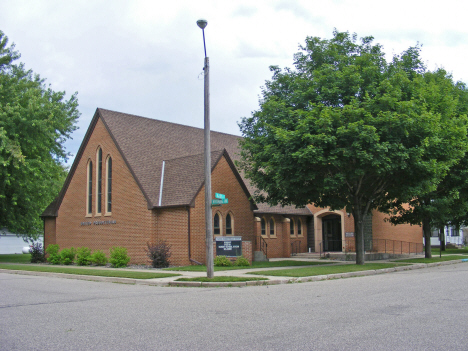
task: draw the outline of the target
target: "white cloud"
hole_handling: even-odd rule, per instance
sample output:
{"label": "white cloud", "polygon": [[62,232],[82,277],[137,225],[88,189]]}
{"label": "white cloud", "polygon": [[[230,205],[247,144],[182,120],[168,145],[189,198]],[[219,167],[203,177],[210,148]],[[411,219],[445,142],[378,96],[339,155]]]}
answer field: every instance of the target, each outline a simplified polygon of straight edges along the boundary
{"label": "white cloud", "polygon": [[422,57],[431,69],[442,65],[457,78],[468,82],[468,69],[465,61],[468,51],[466,40],[468,29],[464,24],[466,11],[464,2],[448,0],[443,3],[432,1],[400,1],[384,2],[365,0],[320,1],[302,0],[294,1],[240,0],[227,2],[211,0],[147,1],[98,1],[17,0],[3,1],[0,16],[1,28],[22,54],[21,61],[45,78],[54,90],[65,90],[69,95],[77,90],[82,114],[79,124],[81,129],[73,134],[74,140],[67,143],[69,150],[75,153],[97,106],[199,127],[203,127],[203,80],[199,79],[203,64],[203,49],[202,32],[196,25],[196,19],[206,18],[209,26],[205,29],[207,50],[211,66],[211,99],[212,129],[230,133],[238,134],[237,122],[258,108],[258,98],[265,80],[271,78],[269,65],[292,66],[294,53],[307,36],[331,37],[334,28],[364,36],[373,35],[389,55],[397,54],[418,42],[423,44]]}

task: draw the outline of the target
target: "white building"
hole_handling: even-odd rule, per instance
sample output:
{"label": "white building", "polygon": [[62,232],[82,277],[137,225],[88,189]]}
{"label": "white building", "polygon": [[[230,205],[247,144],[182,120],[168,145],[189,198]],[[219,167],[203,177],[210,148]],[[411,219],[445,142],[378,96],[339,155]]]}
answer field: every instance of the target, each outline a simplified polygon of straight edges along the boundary
{"label": "white building", "polygon": [[[5,228],[1,228],[0,231],[0,254],[21,254],[23,247],[29,246],[32,242],[25,240],[20,236],[19,237],[15,234],[10,232]],[[41,243],[43,242],[43,238],[41,236],[37,241]]]}
{"label": "white building", "polygon": [[[468,227],[457,229],[452,226],[446,226],[444,229],[444,235],[446,244],[450,243],[456,245],[466,245],[464,240],[466,236],[466,231],[468,231]],[[440,246],[439,234],[439,230],[435,229],[432,233],[431,242],[431,246]]]}

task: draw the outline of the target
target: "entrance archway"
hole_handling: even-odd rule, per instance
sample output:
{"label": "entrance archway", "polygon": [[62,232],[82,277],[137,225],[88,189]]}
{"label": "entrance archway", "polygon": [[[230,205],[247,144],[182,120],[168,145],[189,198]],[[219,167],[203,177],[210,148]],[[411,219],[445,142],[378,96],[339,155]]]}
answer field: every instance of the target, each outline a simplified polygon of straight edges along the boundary
{"label": "entrance archway", "polygon": [[338,252],[342,252],[342,235],[341,216],[336,214],[331,214],[326,216],[322,217],[322,227],[323,249],[324,252],[329,251]]}

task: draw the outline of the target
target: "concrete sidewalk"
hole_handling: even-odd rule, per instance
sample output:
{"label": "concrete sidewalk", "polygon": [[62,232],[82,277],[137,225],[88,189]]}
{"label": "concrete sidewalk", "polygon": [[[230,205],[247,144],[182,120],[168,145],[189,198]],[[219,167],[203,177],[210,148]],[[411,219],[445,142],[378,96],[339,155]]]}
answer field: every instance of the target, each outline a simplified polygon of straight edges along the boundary
{"label": "concrete sidewalk", "polygon": [[[179,276],[162,278],[146,279],[141,279],[110,277],[104,277],[88,275],[80,275],[61,273],[36,272],[16,270],[0,269],[0,273],[5,273],[27,275],[52,277],[93,281],[119,283],[140,285],[161,286],[194,287],[236,287],[262,285],[270,285],[317,281],[324,280],[364,276],[409,270],[468,262],[467,258],[463,259],[425,264],[412,264],[405,266],[381,269],[313,276],[307,277],[299,277],[275,276],[261,275],[269,280],[250,281],[244,282],[205,282],[183,281],[176,281],[180,278],[185,278],[206,277],[206,272],[182,271],[172,271],[168,270],[160,271],[166,273],[180,274]],[[263,268],[216,271],[214,275],[219,276],[249,277],[249,273],[258,271],[281,270],[286,270],[295,268],[312,267],[309,265],[304,266]],[[326,265],[350,264],[354,264],[354,262],[334,262]],[[298,261],[318,261],[314,260],[298,259]],[[126,269],[133,271],[141,271],[141,269]],[[320,260],[320,262],[331,262],[328,260]],[[253,277],[261,277],[256,275]]]}

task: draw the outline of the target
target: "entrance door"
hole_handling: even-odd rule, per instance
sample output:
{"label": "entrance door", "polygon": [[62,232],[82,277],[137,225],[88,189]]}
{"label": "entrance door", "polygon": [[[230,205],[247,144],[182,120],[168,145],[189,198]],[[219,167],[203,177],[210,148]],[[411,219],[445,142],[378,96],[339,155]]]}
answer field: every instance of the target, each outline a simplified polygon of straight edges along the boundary
{"label": "entrance door", "polygon": [[337,215],[329,215],[322,218],[322,229],[323,247],[323,251],[331,251],[338,252],[336,251],[342,252],[342,243],[341,220],[341,216]]}

